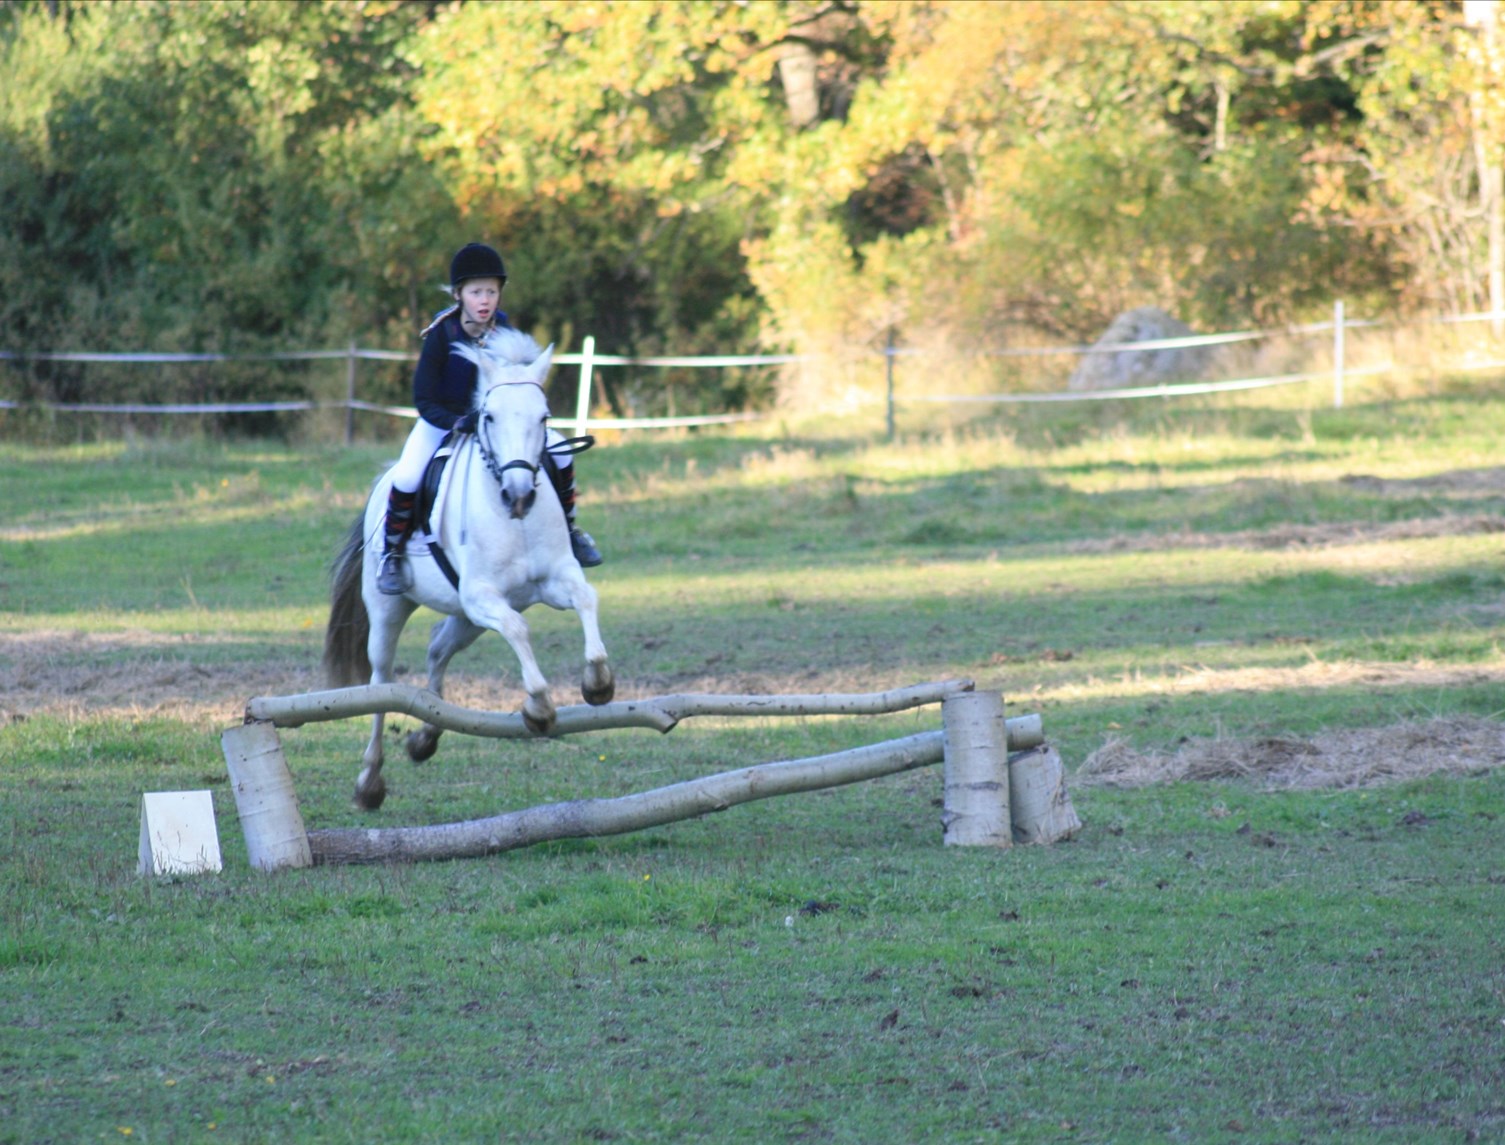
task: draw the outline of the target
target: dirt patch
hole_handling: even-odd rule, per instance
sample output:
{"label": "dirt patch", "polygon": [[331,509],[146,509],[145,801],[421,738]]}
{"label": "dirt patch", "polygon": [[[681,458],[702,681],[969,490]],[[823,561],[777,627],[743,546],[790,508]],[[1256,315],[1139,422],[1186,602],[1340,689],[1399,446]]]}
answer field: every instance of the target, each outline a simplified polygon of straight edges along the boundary
{"label": "dirt patch", "polygon": [[1418,493],[1505,493],[1505,467],[1482,467],[1470,469],[1458,469],[1418,478],[1384,478],[1363,474],[1346,474],[1339,480],[1345,485],[1368,492],[1389,496],[1413,496]]}
{"label": "dirt patch", "polygon": [[[241,720],[247,699],[260,696],[285,696],[321,690],[326,686],[314,651],[280,659],[260,657],[244,664],[225,663],[222,652],[211,654],[214,637],[167,636],[143,630],[104,634],[61,630],[0,634],[0,724],[43,714],[68,719],[161,716],[209,726],[227,726]],[[914,679],[810,670],[794,674],[744,673],[619,676],[618,699],[644,698],[674,692],[706,692],[724,694],[768,694],[841,691],[866,692],[912,684]],[[478,658],[475,669],[454,668],[447,679],[446,698],[461,706],[502,711],[518,709],[524,698],[509,652],[497,641],[493,648],[497,658],[490,666]],[[557,669],[553,683],[556,704],[579,703],[577,680]],[[422,685],[423,674],[399,673],[400,682]]]}
{"label": "dirt patch", "polygon": [[[205,654],[213,638],[188,638],[141,631],[101,634],[52,630],[0,636],[0,724],[39,715],[70,719],[160,716],[218,729],[239,722],[251,697],[292,695],[324,688],[319,666],[309,657],[231,665]],[[1115,738],[1088,757],[1074,775],[1073,784],[1130,787],[1159,783],[1233,778],[1254,779],[1269,787],[1365,787],[1436,773],[1472,774],[1505,765],[1505,724],[1468,716],[1368,729],[1333,731],[1307,738],[1220,739],[1188,742],[1173,752],[1140,751]],[[1426,684],[1441,687],[1505,679],[1501,665],[1448,668],[1425,664],[1336,664],[1315,662],[1292,669],[1193,670],[1164,684],[1167,692],[1206,692],[1363,684],[1374,687]],[[739,673],[619,678],[618,699],[632,699],[679,692],[758,694],[873,691],[915,683],[912,678],[880,678],[871,673],[808,670],[793,674]],[[484,710],[515,710],[524,697],[513,676],[455,671],[449,677],[446,697],[458,705]],[[571,679],[555,680],[556,703],[577,703]],[[1021,698],[1013,712],[1027,710],[1033,698]],[[402,676],[403,682],[422,683],[420,676]]]}
{"label": "dirt patch", "polygon": [[1161,783],[1226,779],[1252,779],[1269,788],[1366,788],[1436,774],[1478,774],[1505,765],[1505,724],[1477,717],[1463,716],[1397,724],[1389,727],[1329,731],[1310,737],[1191,740],[1173,753],[1137,750],[1115,738],[1090,755],[1074,775],[1077,786],[1137,787]]}
{"label": "dirt patch", "polygon": [[134,718],[157,715],[197,722],[231,723],[240,718],[247,698],[268,692],[305,691],[319,687],[318,674],[305,663],[268,661],[232,665],[204,653],[210,641],[139,631],[107,634],[45,630],[0,636],[0,723],[42,714],[71,718],[117,714]]}
{"label": "dirt patch", "polygon": [[[1220,533],[1189,531],[1089,539],[1066,546],[1069,552],[1125,551],[1155,551],[1177,548],[1241,548],[1264,550],[1320,548],[1378,542],[1505,532],[1505,516],[1495,513],[1444,512],[1437,515],[1380,523],[1358,521],[1283,525],[1270,528]],[[1467,499],[1505,494],[1505,466],[1455,470],[1420,478],[1392,479],[1352,473],[1339,478],[1340,484],[1357,491],[1389,498],[1435,497]],[[1214,487],[1184,487],[1183,492]]]}
{"label": "dirt patch", "polygon": [[1182,694],[1242,692],[1265,692],[1292,689],[1370,688],[1451,688],[1505,683],[1505,663],[1497,660],[1469,665],[1441,665],[1425,660],[1402,662],[1374,662],[1349,660],[1313,661],[1300,665],[1227,668],[1183,667],[1178,675],[1143,686],[1143,694]]}
{"label": "dirt patch", "polygon": [[1309,525],[1291,524],[1265,529],[1215,533],[1188,531],[1124,535],[1074,542],[1062,547],[1071,553],[1143,552],[1179,549],[1239,548],[1253,550],[1312,549],[1381,542],[1505,532],[1505,516],[1490,514],[1450,514],[1434,517],[1409,519],[1385,523],[1339,522]]}

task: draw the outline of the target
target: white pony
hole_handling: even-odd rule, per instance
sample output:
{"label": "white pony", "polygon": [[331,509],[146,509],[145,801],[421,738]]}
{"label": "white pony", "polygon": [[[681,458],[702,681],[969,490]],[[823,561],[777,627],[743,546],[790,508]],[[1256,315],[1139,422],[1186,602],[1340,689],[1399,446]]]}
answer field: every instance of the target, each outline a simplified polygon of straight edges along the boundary
{"label": "white pony", "polygon": [[[379,479],[332,570],[331,614],[326,634],[324,665],[332,686],[390,682],[399,633],[419,604],[448,615],[432,629],[427,656],[428,688],[440,696],[449,660],[489,628],[502,634],[517,655],[527,696],[521,713],[529,729],[546,735],[556,718],[547,683],[535,659],[521,612],[537,602],[578,613],[585,638],[582,695],[589,704],[606,704],[614,696],[614,678],[598,626],[598,597],[572,554],[565,516],[551,482],[538,476],[546,441],[547,403],[542,387],[550,367],[553,345],[541,352],[531,337],[513,330],[498,330],[479,349],[462,345],[454,350],[478,364],[475,405],[482,413],[475,436],[460,438],[435,495],[432,514],[433,543],[426,548],[416,530],[409,547],[415,586],[403,596],[383,595],[376,587],[389,476]],[[382,775],[384,714],[377,713],[356,786],[355,802],[369,811],[380,807],[387,793]],[[427,724],[407,737],[407,752],[416,761],[431,757],[443,729]]]}

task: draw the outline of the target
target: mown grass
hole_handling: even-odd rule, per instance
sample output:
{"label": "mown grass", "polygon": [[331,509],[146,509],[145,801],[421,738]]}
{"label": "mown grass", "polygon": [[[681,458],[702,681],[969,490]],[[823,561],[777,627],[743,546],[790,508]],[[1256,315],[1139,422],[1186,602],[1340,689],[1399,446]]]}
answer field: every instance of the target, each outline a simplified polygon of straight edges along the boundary
{"label": "mown grass", "polygon": [[[323,617],[323,568],[388,448],[179,443],[0,449],[0,480],[13,507],[0,530],[0,668],[14,684],[0,733],[0,1141],[785,1140],[1251,1141],[1499,1139],[1505,1128],[1505,942],[1494,925],[1505,881],[1501,772],[1345,792],[1286,792],[1229,782],[1072,791],[1087,829],[1071,844],[988,854],[939,846],[939,775],[911,774],[612,839],[550,844],[484,861],[260,876],[249,872],[216,735],[236,710],[32,705],[46,672],[180,671],[184,690],[240,667],[313,674]],[[1289,735],[1452,713],[1499,714],[1502,478],[1493,474],[1505,403],[1481,389],[1323,411],[1239,404],[1136,411],[1026,411],[889,445],[791,435],[622,441],[583,457],[584,517],[611,560],[598,574],[607,639],[627,689],[842,690],[966,675],[1035,711],[1072,767],[1110,736],[1170,749],[1183,737]],[[526,744],[448,737],[430,765],[392,761],[382,822],[443,822],[580,796],[622,794],[752,762],[812,755],[937,725],[934,711],[865,720],[692,721],[665,737],[629,731]],[[141,792],[211,788],[227,867],[215,877],[141,880],[133,873]],[[371,823],[348,802],[364,728],[359,721],[284,732],[305,818],[316,827]],[[572,617],[530,614],[545,669],[567,681],[580,650]],[[482,641],[458,672],[496,680],[497,707],[516,703],[516,673],[498,641]],[[402,658],[419,675],[425,624],[413,625]]]}
{"label": "mown grass", "polygon": [[[141,882],[120,869],[134,837],[130,803],[143,784],[205,781],[155,760],[111,767],[105,784],[97,760],[28,778],[39,795],[20,803],[4,971],[8,1020],[0,1035],[11,1140],[75,1140],[128,1128],[140,1139],[272,1140],[515,1139],[997,1139],[1443,1140],[1498,1133],[1502,957],[1500,934],[1488,924],[1505,878],[1496,843],[1505,790],[1498,778],[1422,782],[1378,792],[1309,796],[1221,784],[1134,793],[1078,792],[1088,831],[1070,846],[1001,855],[946,851],[937,845],[934,777],[751,806],[717,819],[616,840],[548,846],[486,862],[251,877],[232,837],[225,876]],[[460,751],[428,792],[429,771],[403,784],[411,815],[482,813],[499,798],[542,799],[579,784],[605,792],[632,782],[602,766],[510,767]],[[342,760],[299,743],[300,792],[310,816],[334,820],[350,777]],[[723,751],[723,735],[705,735],[670,762],[621,745],[633,773],[689,773],[699,752]],[[96,827],[71,833],[34,815],[65,800]]]}

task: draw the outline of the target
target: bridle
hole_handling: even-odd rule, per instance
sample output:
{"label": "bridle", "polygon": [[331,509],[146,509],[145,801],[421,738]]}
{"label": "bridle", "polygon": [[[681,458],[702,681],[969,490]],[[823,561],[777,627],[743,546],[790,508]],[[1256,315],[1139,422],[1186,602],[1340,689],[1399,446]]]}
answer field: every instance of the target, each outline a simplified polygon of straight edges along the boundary
{"label": "bridle", "polygon": [[[491,444],[488,428],[493,419],[489,412],[483,412],[479,420],[476,435],[477,446],[486,469],[499,486],[503,484],[505,472],[514,469],[522,469],[529,473],[536,485],[540,464],[520,458],[502,462]],[[505,382],[490,387],[482,400],[483,408],[491,393],[502,385],[537,384],[530,382]]]}

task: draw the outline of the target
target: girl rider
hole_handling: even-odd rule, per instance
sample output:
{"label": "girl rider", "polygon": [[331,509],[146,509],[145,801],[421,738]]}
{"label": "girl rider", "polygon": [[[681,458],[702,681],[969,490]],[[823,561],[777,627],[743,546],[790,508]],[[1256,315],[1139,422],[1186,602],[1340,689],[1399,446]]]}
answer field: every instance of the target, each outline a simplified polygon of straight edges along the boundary
{"label": "girl rider", "polygon": [[[414,377],[414,400],[419,416],[393,469],[384,534],[384,550],[376,586],[385,594],[400,595],[413,587],[412,573],[403,549],[412,526],[416,493],[428,463],[450,430],[474,434],[479,416],[473,409],[477,365],[450,351],[455,343],[483,344],[490,330],[511,327],[498,305],[507,277],[500,255],[490,246],[471,242],[452,257],[449,289],[457,304],[439,314],[424,332],[424,342]],[[549,473],[567,518],[573,554],[583,568],[599,565],[603,559],[590,536],[575,525],[575,489],[572,457],[567,452],[542,468]],[[562,440],[559,434],[549,430],[549,444]]]}

